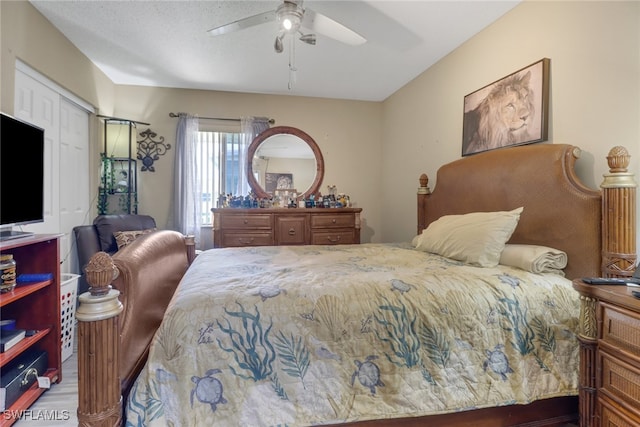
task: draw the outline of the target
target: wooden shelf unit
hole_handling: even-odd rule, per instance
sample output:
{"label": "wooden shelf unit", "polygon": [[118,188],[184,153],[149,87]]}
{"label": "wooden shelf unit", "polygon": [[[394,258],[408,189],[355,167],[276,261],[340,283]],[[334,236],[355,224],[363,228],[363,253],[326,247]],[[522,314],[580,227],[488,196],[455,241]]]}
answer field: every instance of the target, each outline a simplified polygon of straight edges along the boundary
{"label": "wooden shelf unit", "polygon": [[[25,338],[9,350],[0,354],[0,369],[28,350],[43,350],[47,352],[48,364],[46,372],[39,374],[49,378],[52,384],[62,381],[61,366],[60,275],[60,262],[59,235],[43,234],[0,242],[0,252],[13,255],[16,262],[16,274],[53,273],[53,279],[20,285],[10,292],[0,294],[0,311],[2,319],[16,319],[16,328],[37,331],[35,335]],[[36,401],[47,389],[38,388],[37,381],[5,410],[18,412],[26,409]],[[16,422],[16,418],[6,416],[0,419],[0,427],[9,426]]]}

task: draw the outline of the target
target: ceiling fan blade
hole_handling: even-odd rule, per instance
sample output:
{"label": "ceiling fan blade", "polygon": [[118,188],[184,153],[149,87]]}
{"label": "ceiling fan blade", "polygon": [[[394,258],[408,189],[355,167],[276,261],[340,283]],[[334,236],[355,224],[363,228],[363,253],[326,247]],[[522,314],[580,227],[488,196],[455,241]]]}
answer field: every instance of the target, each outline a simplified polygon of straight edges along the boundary
{"label": "ceiling fan blade", "polygon": [[306,7],[301,25],[302,26],[312,31],[346,44],[357,46],[365,43],[366,39],[359,34],[334,20],[326,16],[307,8]]}
{"label": "ceiling fan blade", "polygon": [[208,33],[213,36],[221,35],[240,30],[250,27],[270,22],[276,20],[276,16],[275,11],[268,11],[262,13],[238,20],[231,23],[210,29]]}

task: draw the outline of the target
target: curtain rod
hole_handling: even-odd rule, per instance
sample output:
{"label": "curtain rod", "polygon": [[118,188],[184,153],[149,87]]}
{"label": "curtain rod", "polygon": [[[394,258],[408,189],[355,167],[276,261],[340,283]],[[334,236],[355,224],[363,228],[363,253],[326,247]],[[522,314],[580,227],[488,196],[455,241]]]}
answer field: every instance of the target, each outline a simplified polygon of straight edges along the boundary
{"label": "curtain rod", "polygon": [[[197,117],[200,119],[210,120],[231,121],[236,121],[238,122],[242,120],[238,118],[226,118],[206,117]],[[170,117],[177,118],[181,113],[175,114],[177,113],[170,112],[169,115]],[[270,118],[268,121],[271,124],[275,124],[275,120]]]}

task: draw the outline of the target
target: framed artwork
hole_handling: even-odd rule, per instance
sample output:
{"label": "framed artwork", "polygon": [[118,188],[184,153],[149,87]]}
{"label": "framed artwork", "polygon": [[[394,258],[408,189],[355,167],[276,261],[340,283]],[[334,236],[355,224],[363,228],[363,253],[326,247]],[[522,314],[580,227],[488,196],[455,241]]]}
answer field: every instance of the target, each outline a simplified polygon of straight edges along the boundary
{"label": "framed artwork", "polygon": [[265,173],[265,190],[267,193],[274,194],[275,190],[282,190],[286,189],[290,190],[294,188],[293,183],[293,174],[289,173]]}
{"label": "framed artwork", "polygon": [[549,70],[550,66],[550,59],[544,58],[469,94],[464,99],[462,157],[484,151],[505,147],[546,141],[548,137]]}

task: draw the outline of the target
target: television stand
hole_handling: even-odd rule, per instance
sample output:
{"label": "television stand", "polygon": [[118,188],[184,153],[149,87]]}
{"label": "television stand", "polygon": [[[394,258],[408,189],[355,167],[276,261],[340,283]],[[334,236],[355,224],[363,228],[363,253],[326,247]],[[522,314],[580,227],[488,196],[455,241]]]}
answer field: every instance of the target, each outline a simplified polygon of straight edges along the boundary
{"label": "television stand", "polygon": [[35,232],[31,232],[17,231],[9,229],[7,230],[0,230],[0,241],[2,241],[20,238],[27,237],[31,237],[35,235]]}

